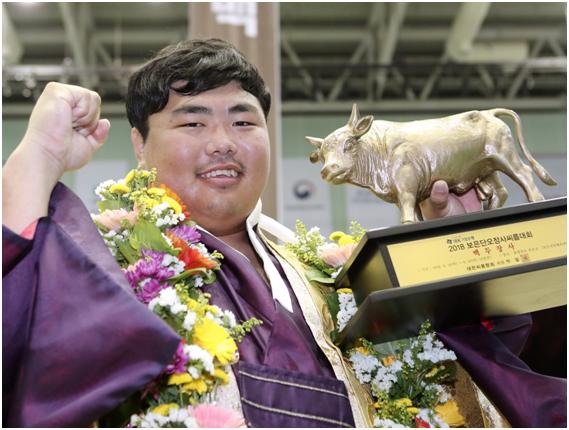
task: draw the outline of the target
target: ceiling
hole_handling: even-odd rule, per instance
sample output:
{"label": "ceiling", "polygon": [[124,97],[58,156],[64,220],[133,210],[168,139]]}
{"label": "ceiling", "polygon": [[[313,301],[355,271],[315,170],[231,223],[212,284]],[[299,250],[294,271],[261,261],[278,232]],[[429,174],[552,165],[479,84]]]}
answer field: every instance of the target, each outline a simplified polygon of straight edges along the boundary
{"label": "ceiling", "polygon": [[[280,3],[281,43],[281,89],[284,113],[345,112],[348,105],[357,100],[366,111],[452,110],[493,107],[503,105],[516,109],[553,110],[566,109],[567,70],[567,51],[566,2],[548,3],[420,3]],[[188,33],[188,3],[3,3],[3,115],[26,115],[47,81],[55,80],[88,86],[100,92],[110,110],[122,113],[122,100],[128,76],[136,67],[165,45],[185,38]]]}

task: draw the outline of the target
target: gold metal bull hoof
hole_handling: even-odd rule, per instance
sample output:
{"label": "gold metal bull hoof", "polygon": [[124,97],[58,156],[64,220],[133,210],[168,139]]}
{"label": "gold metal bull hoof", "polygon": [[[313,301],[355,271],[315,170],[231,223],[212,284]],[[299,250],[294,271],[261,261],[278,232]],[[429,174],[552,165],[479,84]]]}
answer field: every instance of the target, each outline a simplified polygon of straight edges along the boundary
{"label": "gold metal bull hoof", "polygon": [[[557,185],[556,181],[529,153],[522,135],[520,118],[514,111],[501,108],[482,111],[470,111],[442,118],[408,122],[374,121],[373,115],[361,117],[355,103],[347,124],[323,138],[306,137],[316,148],[310,155],[310,162],[323,162],[321,173],[323,180],[334,184],[349,183],[369,189],[384,201],[397,204],[401,211],[401,223],[418,222],[420,212],[418,204],[429,196],[432,184],[438,180],[446,180],[450,191],[460,194],[474,187],[480,199],[488,202],[488,208],[502,207],[509,194],[497,174],[500,170],[522,187],[529,201],[544,200],[543,196],[533,181],[532,171],[547,185]],[[508,116],[514,120],[517,139],[522,152],[531,166],[524,164],[517,153],[510,127],[497,116]]]}

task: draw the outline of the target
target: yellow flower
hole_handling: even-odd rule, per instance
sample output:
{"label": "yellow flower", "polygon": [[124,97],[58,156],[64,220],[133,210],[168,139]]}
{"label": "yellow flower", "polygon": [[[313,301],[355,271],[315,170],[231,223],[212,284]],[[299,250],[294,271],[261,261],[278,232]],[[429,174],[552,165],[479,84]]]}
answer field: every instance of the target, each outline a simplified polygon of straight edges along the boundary
{"label": "yellow flower", "polygon": [[384,365],[385,366],[389,366],[395,362],[396,361],[396,357],[394,356],[390,356],[386,357],[382,360]]}
{"label": "yellow flower", "polygon": [[395,405],[401,407],[411,407],[412,405],[412,401],[408,398],[401,398],[399,399],[394,401]]}
{"label": "yellow flower", "polygon": [[153,195],[159,196],[163,196],[165,194],[165,190],[161,188],[156,187],[152,187],[147,190],[148,194]]}
{"label": "yellow flower", "polygon": [[354,244],[356,243],[353,237],[353,236],[347,234],[341,231],[336,231],[332,233],[331,233],[329,237],[331,241],[332,240],[338,243],[340,246],[348,244]]}
{"label": "yellow flower", "polygon": [[178,373],[170,376],[168,380],[168,385],[181,385],[181,390],[184,392],[190,392],[194,391],[200,394],[205,393],[208,389],[206,382],[201,377],[197,379],[193,379],[188,373]]}
{"label": "yellow flower", "polygon": [[175,403],[169,403],[167,404],[163,404],[156,407],[151,410],[152,413],[159,414],[163,416],[167,416],[169,413],[171,409],[179,409],[179,405]]}
{"label": "yellow flower", "polygon": [[122,194],[130,192],[130,188],[124,184],[120,183],[116,183],[109,188],[109,191],[113,193]]}
{"label": "yellow flower", "polygon": [[335,291],[339,294],[351,294],[354,292],[349,288],[341,288]]}
{"label": "yellow flower", "polygon": [[441,367],[434,366],[425,376],[426,378],[430,378],[434,376],[438,373],[439,369],[443,368]]}
{"label": "yellow flower", "polygon": [[128,184],[134,179],[135,173],[135,169],[133,169],[129,171],[127,175],[126,175],[124,180],[126,184]]}
{"label": "yellow flower", "polygon": [[208,387],[206,383],[203,379],[200,378],[192,381],[182,386],[182,391],[185,392],[189,393],[193,391],[199,393],[197,394],[202,394],[208,391]]}
{"label": "yellow flower", "polygon": [[214,377],[215,377],[220,380],[222,384],[227,384],[229,381],[229,375],[224,371],[222,369],[216,368],[214,371]]}
{"label": "yellow flower", "polygon": [[233,339],[230,337],[228,332],[222,327],[208,318],[203,318],[195,324],[192,342],[196,344],[204,349],[214,356],[223,365],[227,365],[233,362],[235,357],[235,352],[237,351],[237,347]]}
{"label": "yellow flower", "polygon": [[193,378],[187,373],[177,373],[171,375],[168,380],[168,385],[181,385],[193,381]]}
{"label": "yellow flower", "polygon": [[162,198],[162,202],[168,203],[171,208],[173,209],[176,214],[178,214],[182,213],[182,208],[178,202],[174,199],[168,196],[163,196]]}
{"label": "yellow flower", "polygon": [[160,204],[160,201],[147,197],[141,197],[140,199],[140,203],[147,208],[151,209]]}
{"label": "yellow flower", "polygon": [[218,308],[214,307],[216,306],[206,305],[205,309],[206,313],[208,310],[212,315],[217,316],[218,316],[219,313]]}
{"label": "yellow flower", "polygon": [[419,409],[415,407],[408,407],[407,410],[410,414],[415,415],[419,413]]}
{"label": "yellow flower", "polygon": [[462,427],[466,425],[464,417],[461,414],[455,401],[454,400],[450,400],[445,403],[435,407],[436,414],[443,420],[451,427]]}
{"label": "yellow flower", "polygon": [[369,355],[369,352],[367,348],[363,346],[358,346],[360,347],[355,348],[356,352],[358,352],[364,355]]}

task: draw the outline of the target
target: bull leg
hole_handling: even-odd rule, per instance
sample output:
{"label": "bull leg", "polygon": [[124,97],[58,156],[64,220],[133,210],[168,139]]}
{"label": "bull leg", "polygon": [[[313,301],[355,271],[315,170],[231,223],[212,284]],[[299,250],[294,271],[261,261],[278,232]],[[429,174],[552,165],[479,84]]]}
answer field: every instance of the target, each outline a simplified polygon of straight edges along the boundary
{"label": "bull leg", "polygon": [[401,211],[401,224],[413,223],[419,221],[416,216],[415,212],[415,208],[417,204],[417,173],[408,165],[403,164],[392,176],[397,191],[398,199],[398,204]]}
{"label": "bull leg", "polygon": [[529,202],[544,200],[544,197],[533,181],[532,171],[530,167],[524,164],[520,159],[517,153],[513,152],[510,152],[509,156],[505,157],[501,155],[496,154],[491,157],[494,162],[497,170],[500,170],[521,186],[525,193]]}
{"label": "bull leg", "polygon": [[488,205],[488,209],[494,209],[503,206],[508,196],[508,192],[500,179],[498,172],[496,171],[482,179],[476,186],[479,197],[481,192],[484,196],[483,200],[489,200]]}

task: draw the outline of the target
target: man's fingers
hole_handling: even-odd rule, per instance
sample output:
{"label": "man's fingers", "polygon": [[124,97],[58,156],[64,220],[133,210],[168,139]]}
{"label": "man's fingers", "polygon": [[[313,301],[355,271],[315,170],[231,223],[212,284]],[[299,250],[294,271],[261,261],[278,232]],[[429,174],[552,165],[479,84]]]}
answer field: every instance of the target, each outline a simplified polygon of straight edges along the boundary
{"label": "man's fingers", "polygon": [[73,127],[83,135],[87,135],[93,132],[97,127],[100,114],[100,107],[101,103],[100,96],[95,92],[87,90],[81,89],[82,90],[75,100],[75,104],[72,109],[72,121]]}
{"label": "man's fingers", "polygon": [[102,143],[107,139],[110,128],[111,125],[109,120],[107,119],[102,119],[100,120],[99,120],[96,128],[92,134],[93,136],[97,141],[98,142]]}
{"label": "man's fingers", "polygon": [[430,203],[433,209],[442,210],[446,209],[449,201],[449,191],[447,183],[445,181],[439,180],[434,183],[431,191],[430,198]]}

